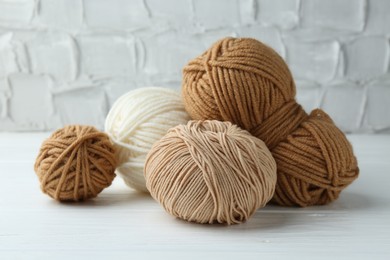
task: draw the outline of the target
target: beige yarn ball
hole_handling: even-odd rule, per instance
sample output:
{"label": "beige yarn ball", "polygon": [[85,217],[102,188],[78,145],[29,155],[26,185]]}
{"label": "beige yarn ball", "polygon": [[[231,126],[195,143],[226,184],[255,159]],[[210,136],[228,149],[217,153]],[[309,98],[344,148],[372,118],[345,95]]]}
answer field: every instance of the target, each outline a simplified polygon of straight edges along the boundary
{"label": "beige yarn ball", "polygon": [[166,134],[169,129],[177,125],[186,123],[190,120],[189,116],[185,110],[181,99],[180,92],[160,87],[145,87],[128,92],[120,97],[114,104],[108,114],[105,124],[105,130],[114,144],[119,162],[116,172],[122,177],[127,185],[139,191],[148,192],[146,188],[145,179],[143,173],[145,158],[153,144]]}
{"label": "beige yarn ball", "polygon": [[161,203],[167,212],[182,219],[199,223],[215,223],[234,224],[243,222],[249,219],[256,210],[264,206],[273,196],[276,183],[276,164],[270,152],[264,143],[259,139],[254,137],[248,132],[229,122],[211,121],[191,121],[184,125],[180,125],[173,128],[159,141],[154,144],[147,157],[145,165],[145,175],[147,187],[154,199]]}

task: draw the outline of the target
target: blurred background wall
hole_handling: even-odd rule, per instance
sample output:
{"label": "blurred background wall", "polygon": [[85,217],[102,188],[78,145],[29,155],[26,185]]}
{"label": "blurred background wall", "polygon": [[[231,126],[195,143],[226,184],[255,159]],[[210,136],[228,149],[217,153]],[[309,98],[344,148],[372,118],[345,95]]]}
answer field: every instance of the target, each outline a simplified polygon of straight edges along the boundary
{"label": "blurred background wall", "polygon": [[298,89],[297,99],[309,111],[316,107],[321,107],[332,116],[338,125],[346,132],[390,132],[390,76],[389,72],[390,24],[390,1],[384,0],[172,0],[0,0],[0,130],[48,130],[72,123],[91,124],[102,128],[106,114],[111,105],[119,95],[132,89],[144,86],[155,85],[179,89],[181,82],[181,69],[188,61],[201,53],[218,39],[227,36],[254,37],[273,47],[286,59],[295,77]]}

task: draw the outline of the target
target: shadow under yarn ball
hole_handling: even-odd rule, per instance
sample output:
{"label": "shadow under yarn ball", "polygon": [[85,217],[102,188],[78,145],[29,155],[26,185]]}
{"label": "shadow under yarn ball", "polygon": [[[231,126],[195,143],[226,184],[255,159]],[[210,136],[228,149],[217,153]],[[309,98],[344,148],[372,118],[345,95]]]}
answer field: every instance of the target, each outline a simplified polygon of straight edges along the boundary
{"label": "shadow under yarn ball", "polygon": [[246,221],[257,209],[262,207],[271,199],[274,192],[276,181],[276,164],[266,145],[259,139],[254,137],[246,131],[229,122],[209,121],[191,121],[184,125],[180,125],[173,128],[160,140],[154,144],[147,157],[145,165],[146,184],[153,198],[160,202],[168,213],[185,220],[200,223],[215,223],[234,224]]}
{"label": "shadow under yarn ball", "polygon": [[232,122],[245,129],[265,142],[271,151],[276,161],[278,168],[278,181],[273,201],[281,205],[290,206],[305,206],[326,204],[338,198],[340,192],[358,176],[359,171],[352,147],[344,135],[335,125],[331,119],[323,110],[315,109],[309,116],[295,100],[296,88],[293,78],[287,65],[281,57],[272,49],[266,45],[254,39],[246,38],[226,38],[217,42],[203,54],[189,62],[184,68],[183,75],[182,91],[185,108],[192,118],[199,120],[212,119]]}
{"label": "shadow under yarn ball", "polygon": [[83,200],[95,197],[105,188],[110,186],[115,176],[116,161],[114,148],[107,135],[91,126],[71,125],[55,131],[48,139],[43,142],[34,166],[35,171],[40,181],[42,191],[58,201],[76,201]]}

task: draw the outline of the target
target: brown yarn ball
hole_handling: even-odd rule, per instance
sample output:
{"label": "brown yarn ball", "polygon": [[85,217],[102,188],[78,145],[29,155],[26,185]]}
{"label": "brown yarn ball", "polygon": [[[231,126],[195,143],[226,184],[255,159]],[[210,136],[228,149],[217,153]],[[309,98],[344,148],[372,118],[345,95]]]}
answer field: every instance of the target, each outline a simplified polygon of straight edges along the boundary
{"label": "brown yarn ball", "polygon": [[308,116],[299,104],[295,100],[296,89],[294,81],[289,69],[285,62],[273,49],[254,39],[246,38],[225,38],[216,43],[202,55],[189,62],[184,68],[182,90],[185,107],[192,118],[200,120],[211,119],[226,121],[230,121],[247,130],[265,142],[275,158],[278,168],[278,181],[273,201],[281,205],[290,206],[305,206],[326,204],[338,198],[341,191],[358,177],[359,169],[351,146],[346,137],[334,124],[328,115],[319,109],[315,110]]}
{"label": "brown yarn ball", "polygon": [[43,142],[34,166],[35,171],[40,181],[42,191],[58,201],[76,201],[83,200],[95,197],[105,188],[110,186],[115,176],[116,159],[113,145],[111,144],[107,135],[91,126],[71,125],[55,131],[48,139]]}
{"label": "brown yarn ball", "polygon": [[180,125],[171,129],[160,141],[156,142],[148,154],[144,169],[147,187],[154,199],[161,203],[167,212],[182,219],[199,223],[215,223],[234,224],[246,221],[258,208],[262,207],[271,199],[274,192],[276,181],[276,164],[266,145],[259,139],[229,122],[211,121],[191,121],[186,125]]}

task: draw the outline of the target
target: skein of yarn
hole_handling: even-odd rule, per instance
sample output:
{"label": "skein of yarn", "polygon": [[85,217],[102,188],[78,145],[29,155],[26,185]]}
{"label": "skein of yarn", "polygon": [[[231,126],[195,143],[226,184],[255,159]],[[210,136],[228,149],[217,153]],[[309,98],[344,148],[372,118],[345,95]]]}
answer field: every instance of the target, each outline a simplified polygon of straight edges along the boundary
{"label": "skein of yarn", "polygon": [[154,199],[160,202],[167,212],[182,219],[199,223],[215,223],[234,224],[244,222],[259,208],[264,206],[271,198],[274,192],[276,181],[276,164],[266,145],[259,139],[229,122],[211,121],[191,121],[184,125],[180,125],[173,128],[160,140],[154,144],[147,157],[145,164],[145,174],[147,186]]}
{"label": "skein of yarn", "polygon": [[146,87],[131,91],[123,95],[115,102],[107,116],[105,124],[105,130],[114,144],[117,152],[119,163],[116,171],[124,180],[127,185],[139,191],[148,192],[143,174],[145,158],[153,144],[166,134],[169,129],[179,124],[187,123],[190,119],[185,109],[179,92],[169,89],[158,87]]}
{"label": "skein of yarn", "polygon": [[273,201],[281,205],[290,206],[305,206],[326,204],[338,198],[341,191],[358,177],[359,169],[351,146],[346,137],[335,125],[328,115],[320,109],[315,110],[308,116],[299,104],[295,100],[296,87],[292,76],[288,67],[282,58],[271,48],[254,39],[246,38],[225,38],[216,43],[204,53],[190,62],[183,70],[183,78],[182,91],[185,107],[192,118],[200,120],[211,119],[230,121],[247,130],[265,142],[271,151],[276,161],[278,168],[278,180]]}
{"label": "skein of yarn", "polygon": [[58,201],[76,201],[83,200],[95,197],[105,188],[110,186],[115,176],[115,168],[116,164],[115,151],[107,135],[90,126],[70,125],[56,131],[47,139],[43,142],[34,166],[35,171],[40,181],[42,191]]}

